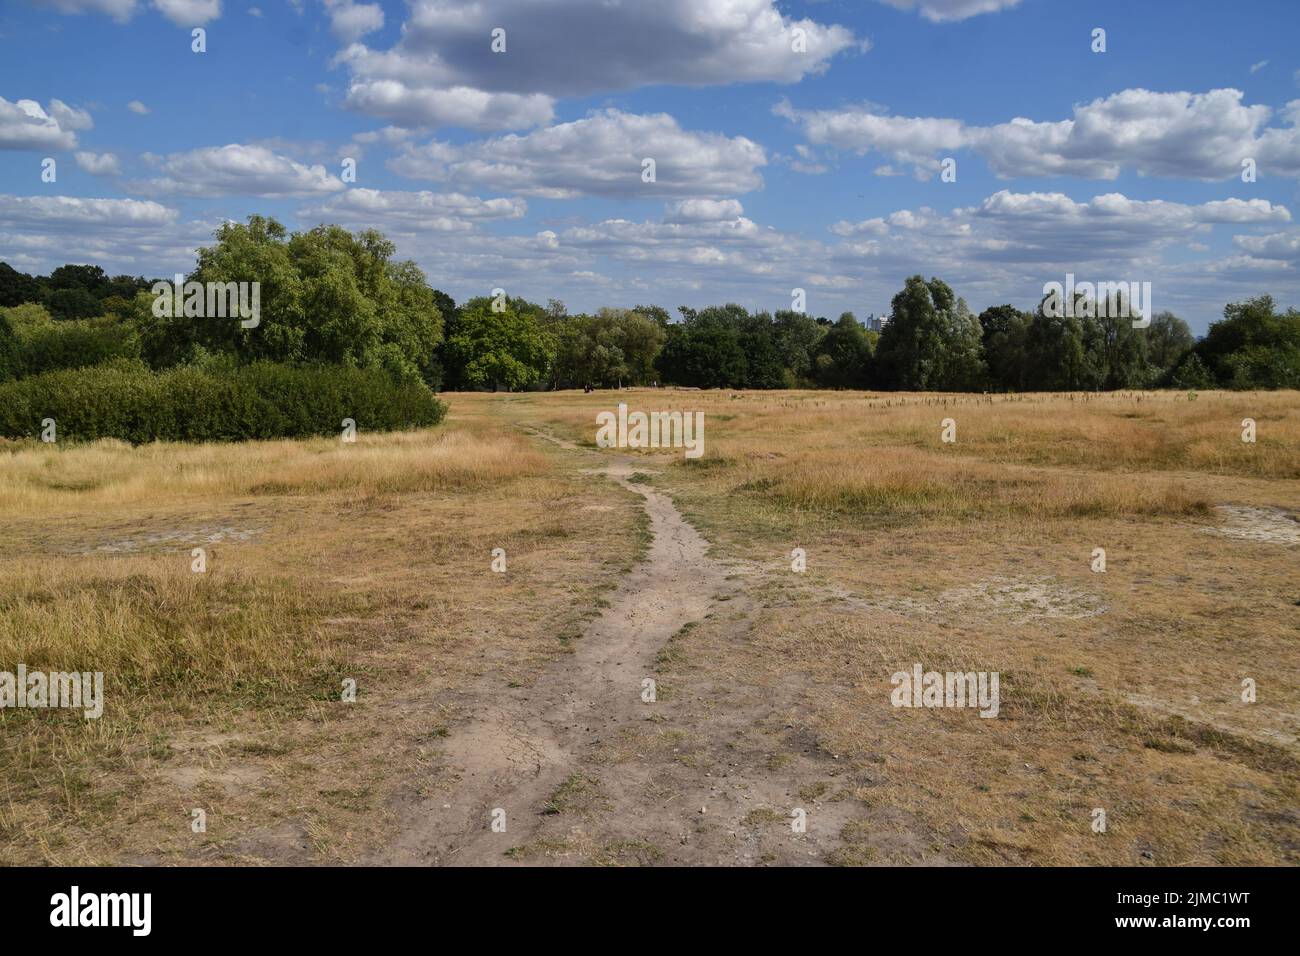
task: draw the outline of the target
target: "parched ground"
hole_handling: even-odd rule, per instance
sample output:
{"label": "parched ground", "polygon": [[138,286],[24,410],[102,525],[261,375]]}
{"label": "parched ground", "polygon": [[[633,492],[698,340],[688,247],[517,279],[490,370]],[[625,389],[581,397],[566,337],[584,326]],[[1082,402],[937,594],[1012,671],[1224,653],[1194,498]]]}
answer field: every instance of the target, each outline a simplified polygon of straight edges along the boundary
{"label": "parched ground", "polygon": [[[7,863],[822,864],[1260,864],[1297,862],[1300,711],[1300,397],[1296,393],[982,396],[640,391],[449,397],[449,423],[432,433],[239,446],[0,449],[0,668],[104,669],[109,703],[99,722],[54,712],[0,711],[0,860]],[[705,455],[594,448],[595,415],[622,400],[635,409],[704,411]],[[903,709],[891,705],[892,673],[925,670],[998,672],[1001,708],[990,720],[969,709]],[[193,546],[208,549],[207,574],[189,571]],[[1244,417],[1257,420],[1257,443],[1240,441]],[[506,549],[506,573],[491,570],[493,548]],[[944,418],[955,420],[956,443],[940,440]],[[346,679],[357,681],[357,702],[339,699]],[[192,831],[193,810],[206,811],[207,832]]]}

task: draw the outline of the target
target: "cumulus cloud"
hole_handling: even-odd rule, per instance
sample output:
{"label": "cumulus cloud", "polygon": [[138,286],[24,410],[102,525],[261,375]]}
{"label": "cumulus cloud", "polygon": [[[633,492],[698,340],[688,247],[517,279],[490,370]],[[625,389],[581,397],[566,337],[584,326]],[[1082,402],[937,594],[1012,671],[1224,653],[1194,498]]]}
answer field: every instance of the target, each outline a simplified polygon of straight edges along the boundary
{"label": "cumulus cloud", "polygon": [[131,186],[133,192],[199,196],[240,195],[266,197],[301,197],[327,194],[344,189],[344,184],[321,165],[308,166],[276,153],[267,147],[255,145],[230,144],[222,147],[206,147],[159,157],[148,157],[158,166],[161,176]]}
{"label": "cumulus cloud", "polygon": [[935,22],[957,21],[985,13],[992,13],[1018,6],[1021,0],[882,0],[885,4],[903,10],[917,9],[925,19]]}
{"label": "cumulus cloud", "polygon": [[[846,28],[782,16],[773,0],[660,0],[656,3],[593,3],[588,0],[504,0],[491,4],[467,4],[454,0],[414,0],[397,45],[381,51],[354,42],[335,58],[353,74],[344,105],[404,125],[455,125],[478,129],[520,129],[549,121],[556,96],[580,96],[657,84],[704,86],[759,81],[790,83],[824,71],[837,53],[867,46]],[[505,29],[505,52],[492,52],[492,30]]]}
{"label": "cumulus cloud", "polygon": [[146,115],[151,112],[150,108],[138,100],[131,100],[127,105],[128,110],[139,115]]}
{"label": "cumulus cloud", "polygon": [[94,123],[87,112],[73,108],[57,99],[50,100],[48,108],[43,109],[37,101],[24,99],[12,103],[0,96],[0,149],[70,149],[77,145],[76,131],[91,128]]}
{"label": "cumulus cloud", "polygon": [[337,223],[394,232],[445,232],[468,231],[480,222],[521,219],[528,209],[525,201],[515,198],[484,199],[458,193],[436,193],[428,191],[384,191],[367,188],[353,188],[325,202],[299,210],[300,217],[313,221]]}
{"label": "cumulus cloud", "polygon": [[90,198],[62,196],[21,196],[0,194],[0,225],[9,226],[111,226],[117,228],[148,228],[172,224],[177,218],[177,211],[156,202],[128,199]]}
{"label": "cumulus cloud", "polygon": [[44,272],[67,262],[86,262],[104,266],[108,271],[168,275],[193,268],[197,248],[209,241],[217,222],[181,221],[178,211],[153,201],[129,199],[0,195],[0,258],[27,272]]}
{"label": "cumulus cloud", "polygon": [[923,170],[931,170],[940,155],[966,147],[978,152],[998,176],[1070,175],[1098,179],[1116,179],[1126,167],[1145,175],[1220,181],[1240,174],[1242,159],[1255,158],[1262,172],[1291,176],[1300,176],[1300,101],[1289,103],[1280,115],[1285,126],[1265,127],[1273,112],[1265,105],[1244,105],[1241,90],[1220,89],[1200,94],[1185,92],[1159,93],[1133,88],[1075,107],[1072,118],[1044,123],[1020,117],[992,127],[969,126],[957,119],[888,116],[871,104],[834,110],[799,111],[783,100],[773,111],[797,124],[812,143],[861,154],[875,151]]}
{"label": "cumulus cloud", "polygon": [[[107,15],[119,23],[127,22],[143,8],[139,0],[33,0],[38,6],[69,14],[98,13]],[[221,0],[151,0],[149,5],[178,26],[189,27],[200,26],[219,17],[221,12]]]}
{"label": "cumulus cloud", "polygon": [[120,171],[119,161],[116,155],[109,153],[99,154],[87,151],[79,151],[74,154],[75,161],[81,169],[94,175],[117,175]]}
{"label": "cumulus cloud", "polygon": [[363,36],[382,28],[384,24],[384,14],[382,8],[378,3],[362,4],[354,3],[349,0],[323,0],[331,21],[331,28],[334,35],[344,43],[353,43]]}
{"label": "cumulus cloud", "polygon": [[126,22],[138,12],[138,0],[34,0],[35,5],[68,14],[97,13],[108,15],[118,22]]}
{"label": "cumulus cloud", "polygon": [[[758,169],[767,162],[763,148],[747,138],[682,130],[674,118],[666,114],[641,115],[606,109],[579,120],[520,135],[510,135],[460,146],[438,141],[421,146],[409,146],[387,164],[393,171],[411,178],[470,184],[528,196],[563,199],[586,195],[614,198],[711,197],[742,194],[763,185]],[[643,182],[643,159],[655,160],[655,182]]]}
{"label": "cumulus cloud", "polygon": [[219,17],[221,13],[221,0],[152,0],[153,6],[168,19],[179,26],[186,27],[201,26]]}
{"label": "cumulus cloud", "polygon": [[452,126],[476,130],[528,128],[549,122],[553,116],[554,99],[543,94],[494,93],[463,86],[445,88],[411,87],[396,79],[354,80],[347,93],[346,104],[351,109],[404,126]]}
{"label": "cumulus cloud", "polygon": [[714,222],[728,220],[738,220],[743,214],[743,206],[738,200],[732,199],[719,200],[703,199],[687,199],[667,204],[665,212],[665,223]]}
{"label": "cumulus cloud", "polygon": [[1236,245],[1247,252],[1251,258],[1281,262],[1300,262],[1300,233],[1284,233],[1280,232],[1261,236],[1234,236],[1233,240]]}

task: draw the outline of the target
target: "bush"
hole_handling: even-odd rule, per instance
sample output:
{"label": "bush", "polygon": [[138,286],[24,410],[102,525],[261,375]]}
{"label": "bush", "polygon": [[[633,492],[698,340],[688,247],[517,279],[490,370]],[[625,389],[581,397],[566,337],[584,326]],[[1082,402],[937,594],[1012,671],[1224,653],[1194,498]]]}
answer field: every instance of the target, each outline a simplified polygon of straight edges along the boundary
{"label": "bush", "polygon": [[226,441],[339,434],[344,418],[353,418],[359,431],[381,431],[437,425],[447,409],[423,383],[398,383],[380,370],[330,366],[287,366],[264,362],[230,370],[189,366],[155,374],[139,361],[117,360],[93,368],[57,371],[0,384],[0,436],[15,438],[38,436],[43,418],[54,418],[60,438],[83,441],[116,437],[135,444],[157,440],[194,441]]}

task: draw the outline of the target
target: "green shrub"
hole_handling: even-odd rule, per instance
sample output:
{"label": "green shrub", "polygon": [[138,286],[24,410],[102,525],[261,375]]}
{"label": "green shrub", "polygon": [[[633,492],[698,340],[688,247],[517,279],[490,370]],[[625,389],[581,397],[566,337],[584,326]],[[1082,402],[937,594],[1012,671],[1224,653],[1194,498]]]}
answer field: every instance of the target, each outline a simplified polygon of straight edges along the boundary
{"label": "green shrub", "polygon": [[56,371],[0,384],[0,436],[15,438],[38,436],[43,418],[54,418],[60,439],[79,441],[111,437],[137,444],[156,440],[225,441],[338,434],[344,418],[352,418],[363,432],[434,426],[444,418],[446,407],[422,383],[398,383],[380,370],[321,365],[289,366],[265,362],[237,368],[186,366],[155,374],[139,361],[119,359],[96,367]]}

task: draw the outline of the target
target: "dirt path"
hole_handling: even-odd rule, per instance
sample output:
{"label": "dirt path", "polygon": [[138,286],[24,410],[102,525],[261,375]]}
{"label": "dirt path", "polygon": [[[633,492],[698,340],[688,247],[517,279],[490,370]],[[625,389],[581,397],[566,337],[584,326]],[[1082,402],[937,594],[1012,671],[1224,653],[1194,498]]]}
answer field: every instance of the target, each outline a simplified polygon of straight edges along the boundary
{"label": "dirt path", "polygon": [[[529,842],[550,799],[587,766],[590,753],[632,723],[646,718],[649,705],[642,700],[644,679],[652,677],[656,654],[683,625],[704,618],[718,593],[728,587],[724,570],[707,557],[707,543],[680,515],[669,498],[629,479],[638,470],[635,458],[621,456],[609,461],[600,473],[643,497],[654,537],[646,558],[628,577],[576,646],[575,654],[555,662],[532,687],[503,690],[476,719],[452,733],[443,754],[459,778],[451,793],[431,799],[415,814],[418,824],[403,832],[397,842],[374,862],[401,864],[498,864],[505,850]],[[492,830],[493,810],[505,810],[505,833]],[[535,433],[573,451],[579,447]],[[617,808],[606,824],[618,828]]]}

